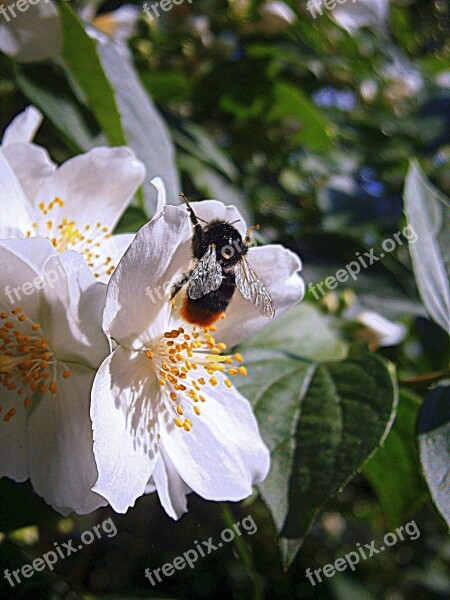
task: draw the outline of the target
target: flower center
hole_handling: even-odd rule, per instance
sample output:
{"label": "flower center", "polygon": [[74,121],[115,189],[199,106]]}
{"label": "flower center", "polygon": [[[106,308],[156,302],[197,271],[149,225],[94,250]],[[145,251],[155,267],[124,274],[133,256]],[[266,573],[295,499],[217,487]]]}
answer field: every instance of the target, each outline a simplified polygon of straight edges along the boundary
{"label": "flower center", "polygon": [[[0,385],[10,391],[14,391],[19,397],[24,396],[23,405],[28,410],[31,400],[31,394],[37,391],[42,395],[49,393],[53,395],[57,393],[57,384],[55,380],[56,370],[56,360],[41,329],[40,324],[29,320],[20,307],[16,307],[9,312],[0,312]],[[11,407],[5,412],[0,404],[0,413],[5,413],[3,417],[4,422],[10,421],[17,411],[17,407]],[[63,374],[63,378],[68,378],[71,372],[66,369]]]}
{"label": "flower center", "polygon": [[62,212],[65,202],[56,196],[48,205],[42,202],[37,206],[43,216],[49,217],[53,215],[53,219],[48,218],[44,226],[37,223],[32,223],[32,229],[26,232],[27,237],[39,235],[47,238],[58,252],[63,252],[69,249],[74,250],[82,255],[97,278],[103,275],[111,275],[115,269],[110,256],[103,260],[99,251],[104,241],[110,238],[113,233],[99,221],[94,225],[86,224],[80,227],[75,221],[63,216]]}
{"label": "flower center", "polygon": [[223,385],[228,388],[232,388],[233,384],[227,375],[234,376],[240,374],[246,377],[247,371],[243,365],[232,366],[234,361],[240,364],[243,360],[241,355],[237,353],[232,356],[221,354],[227,348],[223,342],[217,343],[211,333],[217,330],[215,325],[198,330],[194,327],[174,329],[165,333],[156,344],[146,351],[146,356],[152,361],[162,391],[166,406],[173,416],[173,420],[176,426],[188,431],[192,429],[192,419],[184,417],[187,410],[200,417],[201,412],[199,404],[206,401],[207,392],[203,386],[214,386]]}

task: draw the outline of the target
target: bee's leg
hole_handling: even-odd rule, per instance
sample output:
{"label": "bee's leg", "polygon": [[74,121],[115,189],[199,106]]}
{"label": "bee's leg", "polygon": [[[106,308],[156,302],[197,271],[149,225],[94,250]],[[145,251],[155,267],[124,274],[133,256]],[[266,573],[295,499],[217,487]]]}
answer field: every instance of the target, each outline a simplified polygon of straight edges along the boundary
{"label": "bee's leg", "polygon": [[244,242],[247,246],[251,246],[253,243],[253,237],[252,233],[254,229],[259,230],[260,226],[259,225],[255,225],[253,226],[252,226],[247,230]]}
{"label": "bee's leg", "polygon": [[184,286],[189,280],[192,274],[193,270],[189,270],[188,274],[187,275],[183,275],[182,279],[181,279],[173,285],[170,296],[170,300],[173,300],[175,297]]}

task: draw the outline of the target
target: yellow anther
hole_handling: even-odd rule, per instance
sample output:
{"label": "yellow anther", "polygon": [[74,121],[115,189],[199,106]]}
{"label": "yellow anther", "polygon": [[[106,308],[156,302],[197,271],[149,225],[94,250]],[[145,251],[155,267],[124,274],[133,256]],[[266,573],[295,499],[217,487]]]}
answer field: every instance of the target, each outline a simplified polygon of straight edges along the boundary
{"label": "yellow anther", "polygon": [[183,427],[183,423],[181,419],[180,418],[176,418],[175,420],[174,418],[174,422],[177,427],[181,428]]}
{"label": "yellow anther", "polygon": [[209,381],[212,386],[216,386],[218,383],[218,381],[216,377],[211,377],[209,380]]}
{"label": "yellow anther", "polygon": [[247,370],[245,366],[240,366],[238,369],[239,373],[243,376],[247,376],[248,374]]}
{"label": "yellow anther", "polygon": [[234,359],[238,362],[243,362],[243,358],[241,354],[239,353],[235,353],[233,356]]}
{"label": "yellow anther", "polygon": [[201,412],[198,406],[195,406],[193,407],[195,414],[199,416],[201,413]]}
{"label": "yellow anther", "polygon": [[233,384],[232,383],[227,377],[224,381],[225,386],[229,388],[231,388]]}
{"label": "yellow anther", "polygon": [[184,414],[184,411],[182,407],[178,405],[176,408],[177,413],[181,416]]}

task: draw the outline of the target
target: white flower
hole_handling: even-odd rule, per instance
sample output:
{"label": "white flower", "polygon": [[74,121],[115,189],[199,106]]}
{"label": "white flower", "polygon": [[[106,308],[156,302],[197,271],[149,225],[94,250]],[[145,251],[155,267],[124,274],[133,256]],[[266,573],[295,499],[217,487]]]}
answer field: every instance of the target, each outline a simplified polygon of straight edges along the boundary
{"label": "white flower", "polygon": [[97,283],[81,257],[75,252],[57,253],[46,239],[0,239],[0,267],[3,281],[8,285],[0,295],[0,476],[6,476],[20,482],[29,478],[36,492],[63,515],[74,511],[83,515],[107,503],[105,499],[90,490],[97,476],[92,447],[92,430],[89,414],[90,392],[96,369],[109,351],[108,342],[101,328],[101,317],[106,288],[104,284]]}
{"label": "white flower", "polygon": [[395,323],[387,319],[378,313],[371,311],[362,311],[353,319],[358,323],[364,326],[365,329],[361,332],[360,337],[369,341],[374,347],[383,346],[392,346],[400,344],[406,335],[406,327],[399,323]]}
{"label": "white flower", "polygon": [[[93,489],[105,497],[116,511],[125,512],[145,490],[150,478],[150,489],[156,489],[167,513],[175,519],[186,511],[186,493],[191,490],[209,500],[240,500],[250,495],[252,487],[266,477],[269,466],[269,453],[261,439],[249,403],[230,382],[233,376],[247,374],[240,355],[227,356],[222,353],[265,325],[268,321],[236,291],[224,318],[211,328],[200,329],[182,322],[168,295],[170,287],[188,267],[191,256],[191,226],[185,207],[166,206],[163,213],[140,230],[110,280],[104,316],[104,328],[117,343],[117,347],[101,366],[93,386],[91,411],[94,433],[94,446],[99,478]],[[305,285],[298,274],[301,264],[297,256],[279,245],[250,249],[247,260],[259,275],[272,297],[278,316],[302,298]],[[237,210],[216,201],[205,201],[193,205],[196,215],[207,222],[219,217],[230,222],[238,220],[237,228],[244,234],[245,226]]]}
{"label": "white flower", "polygon": [[15,0],[8,0],[0,5],[0,50],[20,62],[30,62],[46,60],[60,54],[62,43],[62,36],[58,10],[55,4],[49,0],[40,0],[36,2],[27,2],[24,10],[18,10]]}
{"label": "white flower", "polygon": [[95,27],[110,37],[117,43],[125,44],[135,31],[139,19],[142,13],[142,9],[137,6],[129,4],[126,4],[113,11],[100,14],[90,19]]}
{"label": "white flower", "polygon": [[94,274],[101,281],[106,282],[134,236],[130,234],[112,235],[113,230],[145,176],[145,169],[128,148],[122,147],[110,148],[100,147],[69,160],[59,167],[52,162],[44,149],[30,143],[40,122],[40,113],[34,109],[29,109],[13,121],[6,131],[0,151],[0,180],[6,182],[0,198],[0,237],[29,237],[40,236],[49,239],[57,251],[74,250],[83,255]]}
{"label": "white flower", "polygon": [[274,0],[264,3],[260,9],[261,20],[260,25],[264,32],[271,35],[274,35],[283,31],[293,24],[296,19],[296,15],[289,5],[279,0]]}
{"label": "white flower", "polygon": [[354,33],[358,29],[364,27],[373,27],[379,30],[384,30],[387,23],[389,12],[389,4],[388,0],[348,0],[343,4],[337,5],[331,13],[333,18],[339,25],[350,33]]}
{"label": "white flower", "polygon": [[393,101],[397,101],[416,96],[424,88],[424,81],[420,72],[412,65],[408,63],[406,59],[396,58],[381,70],[381,75],[386,81],[387,85],[386,92],[389,98]]}

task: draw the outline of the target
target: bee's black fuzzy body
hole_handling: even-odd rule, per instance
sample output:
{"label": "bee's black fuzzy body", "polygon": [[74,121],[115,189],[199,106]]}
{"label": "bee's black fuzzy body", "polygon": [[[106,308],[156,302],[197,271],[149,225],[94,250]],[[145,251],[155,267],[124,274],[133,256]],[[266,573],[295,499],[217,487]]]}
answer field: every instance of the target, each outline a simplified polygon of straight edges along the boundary
{"label": "bee's black fuzzy body", "polygon": [[196,216],[186,197],[182,194],[193,226],[192,251],[196,264],[187,277],[176,285],[172,294],[172,300],[184,285],[189,284],[180,310],[180,316],[189,323],[207,328],[220,318],[228,307],[237,287],[245,299],[251,301],[261,314],[269,319],[276,315],[272,298],[263,284],[246,260],[245,256],[248,252],[251,241],[250,232],[259,226],[249,228],[244,239],[238,230],[233,226],[234,222],[228,222],[222,219],[215,219],[203,226],[200,223],[201,219]]}
{"label": "bee's black fuzzy body", "polygon": [[194,222],[191,212],[191,220],[194,226],[194,232],[192,240],[192,252],[195,259],[200,260],[212,244],[215,248],[217,261],[222,265],[223,273],[222,283],[218,289],[210,292],[197,299],[193,299],[186,295],[182,307],[182,316],[186,321],[203,326],[208,326],[215,322],[227,308],[234,294],[236,287],[235,276],[230,268],[234,265],[248,252],[248,248],[239,232],[232,224],[220,219],[215,219],[203,227],[198,221]]}

